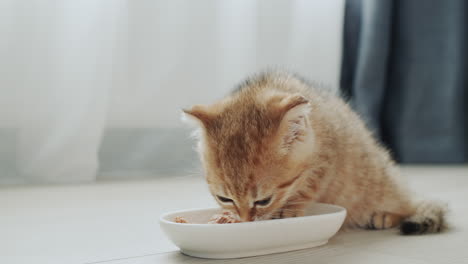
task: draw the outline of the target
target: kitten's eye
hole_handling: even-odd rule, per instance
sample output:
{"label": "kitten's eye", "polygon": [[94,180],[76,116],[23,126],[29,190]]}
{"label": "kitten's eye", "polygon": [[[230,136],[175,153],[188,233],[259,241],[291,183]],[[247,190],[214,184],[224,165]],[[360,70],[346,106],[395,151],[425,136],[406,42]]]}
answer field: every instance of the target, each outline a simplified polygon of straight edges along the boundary
{"label": "kitten's eye", "polygon": [[261,206],[265,206],[267,205],[271,202],[272,196],[269,197],[265,199],[261,200],[255,202],[255,205]]}
{"label": "kitten's eye", "polygon": [[233,203],[233,200],[225,197],[219,196],[217,196],[218,200],[219,200],[224,203]]}

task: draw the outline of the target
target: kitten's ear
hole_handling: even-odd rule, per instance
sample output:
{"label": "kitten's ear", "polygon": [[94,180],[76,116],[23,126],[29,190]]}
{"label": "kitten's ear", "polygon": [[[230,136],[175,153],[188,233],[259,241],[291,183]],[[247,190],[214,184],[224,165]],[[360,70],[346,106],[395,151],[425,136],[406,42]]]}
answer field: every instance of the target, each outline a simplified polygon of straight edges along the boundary
{"label": "kitten's ear", "polygon": [[204,127],[206,127],[210,121],[211,121],[215,118],[215,114],[206,106],[202,105],[196,105],[189,109],[183,109],[182,117],[182,121],[186,122],[187,123],[194,123]]}
{"label": "kitten's ear", "polygon": [[276,110],[279,115],[281,121],[280,122],[278,133],[280,142],[280,154],[288,154],[294,144],[298,142],[304,141],[309,131],[307,128],[309,120],[308,115],[310,114],[311,108],[308,100],[300,94],[292,94],[294,95],[289,95],[281,99],[276,105]]}
{"label": "kitten's ear", "polygon": [[297,107],[303,107],[303,111],[308,105],[309,101],[303,96],[299,94],[293,94],[282,99],[279,104],[279,110],[284,114],[286,114],[293,109]]}

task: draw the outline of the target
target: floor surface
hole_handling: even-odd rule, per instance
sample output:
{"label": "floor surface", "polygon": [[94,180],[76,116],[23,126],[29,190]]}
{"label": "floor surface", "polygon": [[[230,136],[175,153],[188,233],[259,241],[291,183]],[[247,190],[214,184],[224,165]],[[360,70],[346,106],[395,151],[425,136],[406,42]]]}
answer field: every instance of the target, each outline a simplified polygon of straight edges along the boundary
{"label": "floor surface", "polygon": [[99,263],[109,264],[190,263],[384,263],[468,263],[468,167],[443,167],[437,166],[402,168],[414,190],[429,197],[449,201],[451,212],[449,219],[453,227],[447,232],[442,234],[406,237],[398,235],[396,230],[378,231],[367,231],[357,230],[340,233],[330,240],[329,244],[321,247],[279,254],[258,257],[228,260],[208,260],[189,257],[180,254],[178,250],[162,233],[158,224],[159,215],[168,211],[190,208],[215,206],[202,178],[193,176],[165,178],[156,180],[122,181],[115,182],[107,181],[89,185],[18,187],[0,188],[0,264],[46,263],[48,264]]}

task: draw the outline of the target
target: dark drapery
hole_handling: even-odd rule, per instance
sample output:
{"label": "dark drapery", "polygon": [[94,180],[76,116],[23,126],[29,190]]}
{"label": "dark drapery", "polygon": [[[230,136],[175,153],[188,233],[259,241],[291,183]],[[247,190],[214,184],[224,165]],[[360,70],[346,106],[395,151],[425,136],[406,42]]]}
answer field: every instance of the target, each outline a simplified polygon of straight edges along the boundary
{"label": "dark drapery", "polygon": [[364,119],[380,140],[391,149],[394,157],[400,162],[415,163],[459,163],[468,161],[468,78],[467,62],[468,58],[468,1],[464,0],[346,0],[341,83],[341,90],[354,108]]}

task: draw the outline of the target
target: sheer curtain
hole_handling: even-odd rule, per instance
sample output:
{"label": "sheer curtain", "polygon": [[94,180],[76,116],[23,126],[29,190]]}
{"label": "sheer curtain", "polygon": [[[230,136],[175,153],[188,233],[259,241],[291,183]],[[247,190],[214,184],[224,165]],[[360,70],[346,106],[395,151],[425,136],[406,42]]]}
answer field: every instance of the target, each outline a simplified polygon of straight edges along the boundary
{"label": "sheer curtain", "polygon": [[192,1],[188,0],[152,1],[109,0],[105,1],[23,1],[5,0],[0,3],[0,119],[0,183],[66,183],[94,181],[98,177],[119,177],[156,176],[189,173],[197,164],[188,134],[179,120],[180,108],[197,103],[208,103],[224,95],[236,83],[250,73],[273,66],[279,66],[298,72],[308,78],[336,87],[338,78],[343,1],[285,1],[251,1]]}

